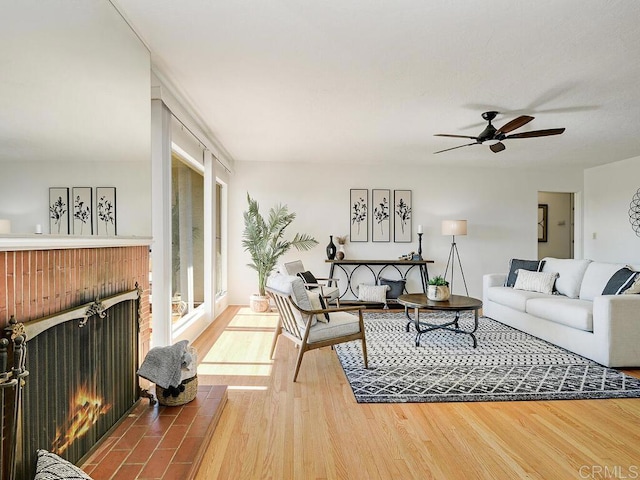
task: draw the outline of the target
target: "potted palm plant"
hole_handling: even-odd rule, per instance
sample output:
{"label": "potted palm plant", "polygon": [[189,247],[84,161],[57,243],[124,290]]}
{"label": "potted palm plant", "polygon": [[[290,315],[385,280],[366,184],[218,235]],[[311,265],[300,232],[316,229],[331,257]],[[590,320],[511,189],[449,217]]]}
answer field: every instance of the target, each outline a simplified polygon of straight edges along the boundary
{"label": "potted palm plant", "polygon": [[260,214],[258,202],[247,194],[248,210],[244,212],[244,222],[245,228],[243,233],[242,244],[244,250],[249,252],[252,262],[247,265],[258,273],[258,293],[251,296],[250,303],[252,311],[263,312],[269,308],[269,301],[265,291],[266,282],[269,275],[275,268],[280,257],[293,247],[300,251],[308,250],[317,245],[317,240],[310,235],[296,233],[292,240],[283,239],[285,230],[295,219],[296,214],[289,212],[287,206],[279,204],[269,210],[268,218],[266,219]]}
{"label": "potted palm plant", "polygon": [[444,277],[440,276],[436,276],[429,279],[427,289],[427,299],[435,301],[447,301],[450,297],[450,293],[449,284]]}

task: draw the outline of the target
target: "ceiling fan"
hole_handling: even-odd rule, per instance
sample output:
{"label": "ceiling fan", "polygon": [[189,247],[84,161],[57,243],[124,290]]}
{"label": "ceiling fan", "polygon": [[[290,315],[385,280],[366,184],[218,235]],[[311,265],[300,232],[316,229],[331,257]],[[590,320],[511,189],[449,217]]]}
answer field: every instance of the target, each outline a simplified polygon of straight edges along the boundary
{"label": "ceiling fan", "polygon": [[562,134],[566,128],[557,128],[551,129],[530,131],[508,135],[507,134],[525,125],[534,119],[532,116],[524,115],[518,117],[497,129],[491,123],[500,112],[494,111],[489,111],[482,114],[482,118],[488,122],[487,126],[477,137],[460,135],[446,134],[434,134],[436,136],[471,139],[476,141],[471,143],[450,148],[434,152],[434,154],[468,146],[482,144],[485,142],[490,142],[489,148],[495,153],[501,152],[506,148],[502,141],[507,139],[528,138],[557,135]]}

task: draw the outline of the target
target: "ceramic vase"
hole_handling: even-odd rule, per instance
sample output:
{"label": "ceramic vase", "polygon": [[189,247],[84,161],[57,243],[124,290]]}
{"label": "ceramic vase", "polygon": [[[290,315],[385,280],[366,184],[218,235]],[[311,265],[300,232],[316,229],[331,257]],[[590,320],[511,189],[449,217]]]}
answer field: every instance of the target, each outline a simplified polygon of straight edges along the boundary
{"label": "ceramic vase", "polygon": [[334,260],[336,257],[336,250],[337,252],[336,246],[333,242],[333,237],[332,234],[330,237],[330,241],[326,248],[327,258],[330,260]]}

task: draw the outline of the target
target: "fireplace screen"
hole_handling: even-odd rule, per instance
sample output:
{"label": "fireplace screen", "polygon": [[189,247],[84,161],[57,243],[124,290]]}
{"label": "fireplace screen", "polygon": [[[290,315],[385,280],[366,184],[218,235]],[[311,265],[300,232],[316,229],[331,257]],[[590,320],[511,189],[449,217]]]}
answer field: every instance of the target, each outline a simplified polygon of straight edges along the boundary
{"label": "fireplace screen", "polygon": [[17,423],[17,448],[15,466],[16,478],[33,478],[37,449],[45,449],[57,454],[73,463],[77,463],[94,447],[101,437],[123,417],[139,398],[139,390],[136,373],[138,361],[138,291],[134,290],[73,310],[82,313],[64,312],[60,315],[24,324],[27,339],[26,364],[29,374],[22,391],[22,404]]}

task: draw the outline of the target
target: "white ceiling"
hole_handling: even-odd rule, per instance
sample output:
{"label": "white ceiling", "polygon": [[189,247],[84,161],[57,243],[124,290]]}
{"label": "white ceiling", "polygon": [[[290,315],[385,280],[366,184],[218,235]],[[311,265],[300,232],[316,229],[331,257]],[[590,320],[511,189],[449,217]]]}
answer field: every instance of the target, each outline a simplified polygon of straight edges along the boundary
{"label": "white ceiling", "polygon": [[[625,0],[491,0],[479,1],[377,0],[112,0],[152,51],[152,64],[189,100],[210,131],[236,161],[284,161],[417,164],[421,165],[551,167],[594,166],[640,155],[640,2]],[[436,132],[478,136],[485,124],[480,114],[488,109],[503,112],[494,122],[497,127],[523,113],[537,118],[517,132],[566,126],[563,136],[506,140],[507,150],[495,155],[483,144],[434,155],[435,151],[469,142],[459,139],[433,137]]]}

